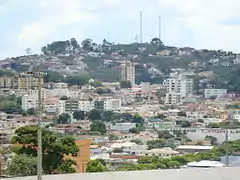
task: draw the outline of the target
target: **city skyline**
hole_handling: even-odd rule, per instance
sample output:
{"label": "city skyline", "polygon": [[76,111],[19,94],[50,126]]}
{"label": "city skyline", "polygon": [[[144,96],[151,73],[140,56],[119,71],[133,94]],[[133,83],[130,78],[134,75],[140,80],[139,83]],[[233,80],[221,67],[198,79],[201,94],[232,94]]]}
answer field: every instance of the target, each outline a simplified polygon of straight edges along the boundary
{"label": "city skyline", "polygon": [[100,1],[96,0],[83,1],[79,0],[69,0],[67,4],[62,0],[39,0],[39,2],[27,0],[18,1],[14,0],[0,0],[0,18],[2,26],[0,40],[0,59],[14,56],[25,55],[25,48],[31,48],[33,53],[39,53],[42,46],[53,41],[64,40],[75,37],[79,42],[86,38],[90,38],[99,43],[105,38],[110,41],[122,43],[128,43],[133,42],[135,37],[139,34],[140,21],[139,12],[143,11],[143,42],[149,41],[154,37],[158,37],[159,30],[158,18],[161,14],[162,29],[161,32],[163,41],[166,45],[181,46],[190,46],[198,49],[203,48],[231,50],[235,52],[240,52],[238,44],[240,40],[239,34],[240,14],[238,10],[240,7],[240,2],[236,0],[219,0],[221,1],[213,0],[211,2],[204,0],[196,0],[189,2],[186,0],[180,0],[176,2],[172,0],[153,0],[150,2],[146,0],[136,1],[116,0],[112,1],[108,0],[104,0]]}

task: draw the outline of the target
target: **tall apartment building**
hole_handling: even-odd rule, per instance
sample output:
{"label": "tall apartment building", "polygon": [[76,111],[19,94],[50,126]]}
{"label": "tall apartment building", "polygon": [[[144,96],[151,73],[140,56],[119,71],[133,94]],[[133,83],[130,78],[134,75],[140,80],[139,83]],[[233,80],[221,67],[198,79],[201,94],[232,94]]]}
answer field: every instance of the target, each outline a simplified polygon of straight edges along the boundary
{"label": "tall apartment building", "polygon": [[[22,96],[22,109],[26,111],[29,109],[33,108],[36,109],[38,108],[38,90],[30,90],[27,95]],[[43,101],[46,99],[46,89],[42,89],[41,97]]]}
{"label": "tall apartment building", "polygon": [[0,77],[0,88],[4,88],[11,89],[15,87],[15,78],[13,77],[4,76]]}
{"label": "tall apartment building", "polygon": [[133,87],[135,84],[135,67],[134,63],[128,61],[123,64],[122,65],[121,79],[123,80],[127,80],[131,82],[129,83],[131,83]]}
{"label": "tall apartment building", "polygon": [[[24,90],[29,89],[33,89],[37,88],[39,83],[39,79],[34,77],[19,77],[18,80],[18,89],[26,89]],[[43,79],[41,79],[41,83],[43,86]]]}
{"label": "tall apartment building", "polygon": [[194,87],[194,83],[193,79],[188,77],[184,72],[178,73],[180,72],[174,72],[176,73],[171,73],[169,78],[165,80],[164,79],[163,85],[167,91],[167,93],[165,99],[165,103],[168,104],[180,104],[182,103],[182,99],[193,93]]}

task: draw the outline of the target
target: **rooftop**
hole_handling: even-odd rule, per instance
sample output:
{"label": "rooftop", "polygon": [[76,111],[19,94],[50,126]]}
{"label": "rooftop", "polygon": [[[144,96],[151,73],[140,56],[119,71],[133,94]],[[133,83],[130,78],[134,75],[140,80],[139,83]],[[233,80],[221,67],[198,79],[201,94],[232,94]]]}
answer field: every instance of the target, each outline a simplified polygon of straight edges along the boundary
{"label": "rooftop", "polygon": [[[107,180],[144,180],[148,179],[155,180],[161,179],[176,180],[192,180],[194,177],[194,180],[239,180],[240,172],[240,167],[219,167],[215,168],[193,168],[165,170],[153,170],[143,171],[121,172],[117,172],[95,173],[73,174],[51,175],[43,176],[43,180],[66,180],[64,179],[73,180],[79,179],[90,180],[102,179]],[[2,179],[3,180],[33,180],[37,179],[35,175],[31,177],[22,177]]]}

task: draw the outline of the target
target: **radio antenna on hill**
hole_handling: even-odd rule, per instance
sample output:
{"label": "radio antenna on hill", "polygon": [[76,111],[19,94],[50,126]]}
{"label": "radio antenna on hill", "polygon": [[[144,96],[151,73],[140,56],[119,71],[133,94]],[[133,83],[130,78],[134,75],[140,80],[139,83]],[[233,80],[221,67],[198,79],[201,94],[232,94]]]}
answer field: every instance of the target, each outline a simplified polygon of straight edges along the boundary
{"label": "radio antenna on hill", "polygon": [[161,41],[161,16],[159,16],[158,18],[158,22],[159,28],[158,26],[159,29],[159,31],[158,34],[159,32],[158,36]]}
{"label": "radio antenna on hill", "polygon": [[143,27],[141,26],[143,26],[142,21],[142,11],[140,11],[140,42],[142,45],[142,31]]}

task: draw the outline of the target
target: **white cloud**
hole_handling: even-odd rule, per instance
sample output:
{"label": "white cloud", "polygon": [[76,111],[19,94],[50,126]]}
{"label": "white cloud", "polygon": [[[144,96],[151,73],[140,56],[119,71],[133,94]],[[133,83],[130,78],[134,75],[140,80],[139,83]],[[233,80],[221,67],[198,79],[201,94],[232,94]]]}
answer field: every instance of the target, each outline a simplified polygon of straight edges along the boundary
{"label": "white cloud", "polygon": [[[70,30],[72,33],[77,34],[82,33],[82,38],[89,24],[93,25],[97,21],[105,22],[100,25],[112,23],[110,22],[106,22],[103,20],[107,19],[106,14],[111,16],[128,20],[130,19],[139,22],[139,11],[143,10],[144,21],[152,21],[155,17],[157,23],[157,16],[161,13],[163,21],[163,33],[164,41],[167,41],[166,44],[175,44],[185,46],[193,46],[199,48],[208,48],[231,49],[240,51],[240,46],[238,45],[240,41],[240,27],[230,27],[221,23],[236,17],[240,17],[240,0],[68,0],[67,2],[64,0],[40,0],[36,1],[42,14],[40,19],[33,22],[27,22],[21,29],[18,36],[18,43],[26,47],[30,47],[35,45],[39,45],[39,41],[47,37],[52,37],[54,33],[63,27],[70,25],[77,22],[81,28],[81,32],[77,32],[77,30]],[[128,27],[114,27],[117,28],[129,28],[129,33],[132,33],[131,21]],[[121,41],[121,37],[115,37],[113,38]],[[91,33],[86,35],[91,38]],[[151,31],[151,27],[147,29]],[[99,27],[94,27],[96,29]]]}
{"label": "white cloud", "polygon": [[44,38],[51,36],[56,31],[65,26],[75,23],[79,22],[79,24],[84,25],[84,23],[89,22],[96,19],[98,16],[94,13],[79,11],[78,7],[79,7],[75,0],[69,0],[67,4],[65,4],[65,1],[61,0],[56,1],[56,0],[49,1],[43,0],[41,0],[39,5],[42,10],[42,16],[40,20],[39,21],[31,22],[26,24],[21,28],[21,32],[18,35],[18,43],[22,45],[20,46],[30,47],[40,43],[38,42]]}

